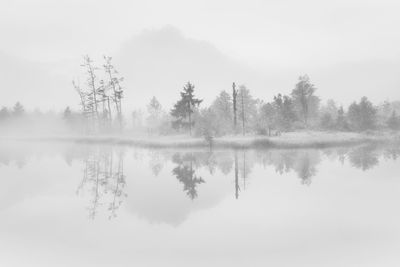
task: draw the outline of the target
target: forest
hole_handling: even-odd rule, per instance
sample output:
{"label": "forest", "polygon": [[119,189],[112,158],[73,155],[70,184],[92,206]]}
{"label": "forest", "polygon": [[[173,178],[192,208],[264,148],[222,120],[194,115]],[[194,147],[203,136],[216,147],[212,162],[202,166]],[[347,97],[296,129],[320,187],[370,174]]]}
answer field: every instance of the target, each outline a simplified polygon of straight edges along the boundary
{"label": "forest", "polygon": [[[105,56],[101,66],[96,64],[89,56],[84,56],[82,66],[84,81],[83,85],[76,81],[72,81],[72,89],[76,91],[78,105],[68,105],[64,110],[44,112],[37,109],[28,113],[19,101],[12,107],[2,107],[0,111],[0,127],[2,134],[15,133],[15,128],[22,132],[28,131],[44,134],[68,134],[105,136],[109,135],[156,136],[164,136],[183,135],[203,138],[210,141],[214,138],[226,136],[280,136],[282,133],[308,131],[372,133],[377,132],[395,132],[400,130],[400,101],[387,101],[377,104],[373,103],[365,96],[346,107],[338,104],[333,100],[322,101],[318,94],[318,86],[313,84],[309,75],[303,75],[293,82],[293,88],[288,88],[288,93],[280,93],[269,99],[261,99],[254,96],[246,85],[233,82],[227,85],[226,90],[220,91],[209,106],[204,105],[201,95],[201,88],[197,88],[192,81],[184,82],[181,90],[176,90],[176,103],[171,107],[163,107],[156,96],[149,99],[146,110],[131,107],[124,95],[124,90],[139,90],[134,88],[125,88],[123,79],[112,62],[112,58]],[[131,114],[127,114],[124,110],[134,110]]]}

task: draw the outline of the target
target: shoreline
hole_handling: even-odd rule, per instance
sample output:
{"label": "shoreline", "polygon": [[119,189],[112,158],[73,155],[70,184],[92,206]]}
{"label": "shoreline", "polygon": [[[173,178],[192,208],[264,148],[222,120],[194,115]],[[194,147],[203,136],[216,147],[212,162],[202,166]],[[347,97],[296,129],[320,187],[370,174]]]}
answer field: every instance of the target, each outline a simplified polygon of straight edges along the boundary
{"label": "shoreline", "polygon": [[[316,132],[293,132],[291,133],[285,133],[280,136],[275,137],[257,136],[231,136],[216,138],[213,141],[211,147],[217,149],[295,149],[318,148],[344,147],[368,144],[400,144],[400,133],[394,133],[367,134],[357,133],[338,133]],[[60,137],[29,137],[13,138],[13,139],[29,141],[45,141],[68,142],[83,144],[96,144],[119,145],[133,146],[135,147],[160,149],[165,148],[210,148],[210,144],[206,142],[203,138],[196,138],[185,136],[168,136],[146,137],[108,136],[62,136]]]}

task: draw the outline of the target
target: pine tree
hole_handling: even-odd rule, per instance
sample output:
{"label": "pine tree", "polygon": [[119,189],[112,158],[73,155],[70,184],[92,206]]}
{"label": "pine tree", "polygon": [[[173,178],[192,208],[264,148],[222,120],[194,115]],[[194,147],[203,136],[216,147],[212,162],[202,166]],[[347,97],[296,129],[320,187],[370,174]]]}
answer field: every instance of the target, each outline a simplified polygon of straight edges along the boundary
{"label": "pine tree", "polygon": [[19,103],[21,102],[18,102],[14,105],[12,115],[16,117],[19,117],[25,114],[25,110],[23,106]]}
{"label": "pine tree", "polygon": [[189,82],[184,86],[182,93],[180,93],[181,99],[176,103],[171,111],[171,115],[176,118],[172,126],[177,129],[182,128],[189,128],[190,135],[192,135],[192,126],[195,124],[192,120],[192,115],[197,107],[199,106],[202,100],[198,99],[194,97],[194,85]]}
{"label": "pine tree", "polygon": [[67,125],[68,124],[70,127],[73,123],[74,117],[72,112],[69,106],[67,106],[63,113],[63,119]]}
{"label": "pine tree", "polygon": [[69,106],[67,106],[63,113],[63,119],[65,120],[69,120],[71,117],[72,116],[72,112]]}

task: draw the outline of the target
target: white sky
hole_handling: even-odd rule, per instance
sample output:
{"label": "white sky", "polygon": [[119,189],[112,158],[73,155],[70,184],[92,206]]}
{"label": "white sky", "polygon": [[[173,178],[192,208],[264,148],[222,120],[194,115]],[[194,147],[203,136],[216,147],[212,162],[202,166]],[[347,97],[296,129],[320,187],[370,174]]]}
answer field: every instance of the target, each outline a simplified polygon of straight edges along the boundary
{"label": "white sky", "polygon": [[246,60],[261,62],[265,60],[279,64],[303,64],[304,59],[310,64],[327,64],[342,59],[391,58],[400,56],[400,15],[400,2],[384,0],[369,1],[365,0],[330,1],[312,0],[301,1],[287,0],[260,1],[256,0],[241,1],[223,0],[182,1],[178,0],[167,1],[155,0],[138,1],[70,0],[65,1],[45,0],[2,0],[0,7],[0,30],[2,34],[0,48],[4,51],[30,58],[43,59],[69,58],[86,50],[104,52],[104,50],[112,51],[118,48],[122,42],[143,29],[173,25],[190,37],[211,42],[227,54]]}
{"label": "white sky", "polygon": [[[177,28],[187,37],[208,42],[214,45],[225,55],[261,69],[266,66],[287,67],[304,69],[327,68],[350,62],[361,62],[388,61],[396,63],[400,62],[400,1],[392,0],[342,0],[336,1],[307,0],[303,1],[289,0],[249,0],[245,1],[223,0],[204,0],[200,1],[174,0],[165,1],[159,0],[134,1],[115,0],[111,1],[97,0],[0,0],[0,52],[20,58],[46,62],[79,61],[82,54],[116,54],[124,42],[145,29],[161,28],[168,24]],[[392,88],[391,93],[396,91]]]}

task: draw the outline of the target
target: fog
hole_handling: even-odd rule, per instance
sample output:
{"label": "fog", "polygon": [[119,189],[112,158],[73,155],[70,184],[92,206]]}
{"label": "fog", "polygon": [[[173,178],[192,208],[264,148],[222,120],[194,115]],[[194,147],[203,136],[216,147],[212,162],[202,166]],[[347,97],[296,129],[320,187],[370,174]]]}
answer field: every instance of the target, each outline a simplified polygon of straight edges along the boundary
{"label": "fog", "polygon": [[198,1],[176,0],[0,0],[0,266],[24,267],[157,266],[282,266],[344,266],[400,266],[400,215],[397,211],[400,198],[399,162],[400,154],[400,2],[393,0],[347,0],[329,1],[307,0],[208,0]]}
{"label": "fog", "polygon": [[127,110],[131,111],[138,107],[143,108],[152,96],[156,95],[164,106],[172,105],[176,93],[189,80],[197,85],[200,97],[211,103],[216,92],[228,89],[233,81],[247,85],[256,97],[267,99],[280,92],[290,93],[298,76],[308,74],[320,90],[321,97],[326,100],[332,98],[345,105],[350,104],[350,100],[367,95],[376,103],[399,97],[400,41],[397,32],[399,4],[395,1],[337,1],[326,3],[318,1],[252,1],[248,2],[216,1],[202,1],[198,3],[183,1],[112,1],[38,1],[19,1],[0,2],[2,41],[0,45],[0,71],[2,99],[1,105],[11,105],[19,101],[29,108],[56,109],[70,105],[74,108],[78,106],[70,81],[79,75],[79,66],[83,55],[88,54],[99,61],[104,53],[117,59],[122,74],[126,79],[126,96],[130,104]]}
{"label": "fog", "polygon": [[371,267],[383,261],[385,266],[398,266],[399,214],[394,211],[399,199],[398,162],[400,149],[390,146],[365,146],[350,148],[251,151],[247,150],[151,150],[120,146],[87,145],[64,143],[20,143],[0,142],[0,166],[2,186],[0,190],[0,245],[2,252],[0,263],[5,266],[129,266],[134,263],[150,266],[187,266],[188,261],[197,266],[216,263],[221,266],[241,266],[246,262],[258,267],[267,264],[283,266],[351,266],[355,263]]}

